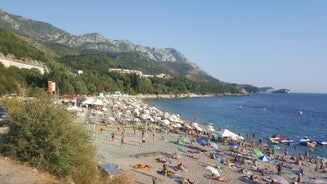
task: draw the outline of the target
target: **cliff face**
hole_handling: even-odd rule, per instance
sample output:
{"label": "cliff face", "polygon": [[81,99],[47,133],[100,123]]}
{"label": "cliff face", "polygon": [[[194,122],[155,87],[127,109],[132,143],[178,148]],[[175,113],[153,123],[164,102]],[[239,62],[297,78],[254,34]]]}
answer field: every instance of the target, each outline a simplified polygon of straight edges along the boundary
{"label": "cliff face", "polygon": [[97,33],[84,34],[78,36],[72,35],[65,31],[55,27],[50,24],[25,18],[20,16],[13,15],[1,10],[0,11],[0,24],[6,28],[11,30],[17,33],[25,35],[41,42],[46,42],[59,43],[67,46],[76,48],[84,50],[85,49],[92,49],[102,51],[127,52],[138,52],[143,54],[153,60],[160,62],[170,61],[171,62],[182,62],[187,60],[182,54],[175,49],[171,48],[160,48],[148,47],[134,44],[128,40],[116,40],[108,39]]}

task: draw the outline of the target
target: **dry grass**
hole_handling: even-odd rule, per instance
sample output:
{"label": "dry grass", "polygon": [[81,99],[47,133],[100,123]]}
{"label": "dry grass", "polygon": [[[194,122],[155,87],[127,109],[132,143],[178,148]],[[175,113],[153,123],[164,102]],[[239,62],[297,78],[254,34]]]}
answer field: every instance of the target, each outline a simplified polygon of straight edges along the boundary
{"label": "dry grass", "polygon": [[99,176],[97,180],[96,184],[136,184],[135,178],[133,173],[127,171],[119,175],[115,176],[110,176],[106,173],[104,171],[100,171]]}

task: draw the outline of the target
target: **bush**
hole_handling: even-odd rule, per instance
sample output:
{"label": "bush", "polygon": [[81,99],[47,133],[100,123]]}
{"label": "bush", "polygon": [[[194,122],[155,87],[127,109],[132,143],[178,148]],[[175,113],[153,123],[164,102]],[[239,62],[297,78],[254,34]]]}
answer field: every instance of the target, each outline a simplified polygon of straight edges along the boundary
{"label": "bush", "polygon": [[62,177],[68,177],[77,183],[93,183],[97,176],[97,172],[95,160],[95,151],[91,139],[85,130],[80,126],[73,123],[74,117],[67,111],[63,107],[53,104],[51,98],[42,94],[39,98],[25,101],[17,99],[2,99],[1,104],[6,108],[7,116],[7,124],[9,127],[9,132],[3,138],[0,143],[0,150],[4,155],[11,156],[34,167],[44,169],[57,176]]}

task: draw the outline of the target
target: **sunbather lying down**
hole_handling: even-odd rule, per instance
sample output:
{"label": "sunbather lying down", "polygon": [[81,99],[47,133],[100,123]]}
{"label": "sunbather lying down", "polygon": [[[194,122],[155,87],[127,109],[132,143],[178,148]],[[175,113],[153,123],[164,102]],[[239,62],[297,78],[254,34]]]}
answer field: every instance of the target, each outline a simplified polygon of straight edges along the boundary
{"label": "sunbather lying down", "polygon": [[212,174],[210,178],[210,179],[222,182],[229,182],[230,180],[230,179],[225,177],[219,176]]}
{"label": "sunbather lying down", "polygon": [[189,179],[183,179],[182,182],[182,184],[197,184],[196,181],[192,181]]}
{"label": "sunbather lying down", "polygon": [[165,163],[167,160],[168,159],[162,158],[156,158],[156,162],[157,161],[161,163]]}
{"label": "sunbather lying down", "polygon": [[191,153],[187,153],[189,154],[184,154],[185,156],[195,159],[199,160],[198,159],[200,158],[195,156]]}

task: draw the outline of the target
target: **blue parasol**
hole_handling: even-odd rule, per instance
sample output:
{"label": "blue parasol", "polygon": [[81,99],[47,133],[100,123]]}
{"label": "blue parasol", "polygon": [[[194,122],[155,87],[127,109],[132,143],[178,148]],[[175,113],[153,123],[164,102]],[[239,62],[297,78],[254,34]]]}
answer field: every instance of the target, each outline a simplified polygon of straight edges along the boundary
{"label": "blue parasol", "polygon": [[266,162],[271,162],[272,159],[268,156],[262,155],[264,156],[260,156],[259,159]]}
{"label": "blue parasol", "polygon": [[277,145],[271,145],[270,148],[276,150],[280,149],[281,148]]}

